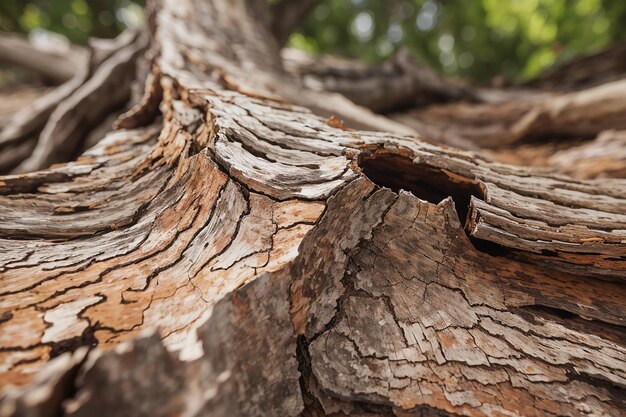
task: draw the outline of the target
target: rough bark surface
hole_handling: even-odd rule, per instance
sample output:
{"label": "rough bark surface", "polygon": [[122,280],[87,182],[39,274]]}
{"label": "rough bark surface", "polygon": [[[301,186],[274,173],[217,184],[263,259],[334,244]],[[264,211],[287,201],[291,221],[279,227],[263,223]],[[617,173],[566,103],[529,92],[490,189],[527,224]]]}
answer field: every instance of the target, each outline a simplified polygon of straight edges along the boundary
{"label": "rough bark surface", "polygon": [[[281,67],[278,48],[262,15],[264,2],[249,0],[162,0],[149,5],[150,38],[141,97],[93,147],[72,162],[37,171],[0,177],[0,379],[2,386],[0,416],[172,416],[466,415],[471,416],[621,416],[626,406],[626,291],[626,181],[621,179],[584,180],[493,162],[475,154],[430,143],[404,126],[376,115],[325,89],[311,90]],[[135,62],[145,46],[137,35],[98,67],[103,75],[84,79],[56,108],[69,107],[98,94],[120,62]],[[585,100],[570,96],[561,115],[588,115],[595,96],[588,92]],[[39,153],[37,168],[50,163],[56,144]],[[606,128],[620,127],[621,119],[600,117],[591,119]],[[615,95],[614,110],[626,103]],[[548,104],[534,111],[552,114]],[[380,131],[352,130],[347,126],[372,128]]]}

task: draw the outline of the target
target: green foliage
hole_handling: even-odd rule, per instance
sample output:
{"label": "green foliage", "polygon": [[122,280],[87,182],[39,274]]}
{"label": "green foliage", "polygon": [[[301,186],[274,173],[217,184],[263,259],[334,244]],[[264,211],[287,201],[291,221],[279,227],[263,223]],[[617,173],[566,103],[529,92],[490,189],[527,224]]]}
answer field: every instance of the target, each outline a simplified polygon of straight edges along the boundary
{"label": "green foliage", "polygon": [[62,34],[75,43],[85,43],[89,36],[104,37],[114,37],[127,26],[136,24],[141,17],[141,8],[144,2],[143,0],[0,0],[0,30],[15,32],[28,33],[34,29],[41,28]]}
{"label": "green foliage", "polygon": [[626,39],[626,0],[413,0],[323,0],[309,17],[299,32],[292,35],[289,41],[290,45],[315,53],[331,53],[362,58],[372,62],[384,60],[401,44],[408,46],[419,59],[448,74],[486,82],[499,74],[517,80],[533,77],[553,64],[569,60],[575,56],[594,52]]}
{"label": "green foliage", "polygon": [[[448,74],[486,82],[500,74],[510,79],[519,80],[534,76],[553,64],[568,60],[577,55],[591,53],[626,39],[626,0],[322,0],[301,28],[289,38],[289,45],[315,53],[332,53],[378,62],[387,58],[401,45],[407,45],[420,60]],[[0,30],[27,33],[36,28],[42,28],[63,34],[73,42],[84,43],[89,36],[113,37],[126,26],[137,23],[144,0],[0,0]]]}

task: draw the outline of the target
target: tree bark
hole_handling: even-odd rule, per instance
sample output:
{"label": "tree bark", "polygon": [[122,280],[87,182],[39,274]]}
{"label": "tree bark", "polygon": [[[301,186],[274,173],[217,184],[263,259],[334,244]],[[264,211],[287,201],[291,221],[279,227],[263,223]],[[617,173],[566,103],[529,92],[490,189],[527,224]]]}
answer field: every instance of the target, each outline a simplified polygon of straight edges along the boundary
{"label": "tree bark", "polygon": [[604,52],[580,59],[550,71],[543,76],[530,82],[505,88],[471,86],[455,79],[443,77],[415,61],[406,49],[400,49],[389,61],[379,65],[371,65],[351,59],[313,56],[300,51],[285,49],[282,54],[286,70],[300,78],[304,85],[315,90],[339,92],[357,103],[379,113],[383,113],[422,134],[432,142],[480,152],[492,159],[516,165],[533,165],[579,178],[624,177],[622,173],[626,168],[626,161],[621,144],[622,131],[613,129],[624,129],[623,115],[624,59],[626,46],[620,45]]}
{"label": "tree bark", "polygon": [[48,81],[59,83],[67,81],[75,75],[76,67],[84,58],[85,52],[79,47],[74,46],[63,50],[58,50],[48,51],[40,46],[33,45],[30,41],[17,34],[0,33],[0,62],[8,63],[26,68],[38,74]]}
{"label": "tree bark", "polygon": [[[148,5],[150,37],[146,71],[139,71],[144,93],[99,142],[74,161],[33,172],[0,177],[0,369],[2,386],[0,416],[179,416],[464,415],[470,416],[623,415],[626,383],[625,288],[626,268],[626,183],[623,179],[583,180],[490,161],[476,154],[430,143],[410,129],[325,90],[311,90],[282,67],[278,47],[259,8],[268,6],[261,0],[161,0]],[[96,97],[111,76],[86,80],[58,106],[76,106],[77,97]],[[114,54],[124,62],[134,62],[144,47],[139,35]],[[573,114],[591,102],[575,100],[566,106]],[[52,162],[52,146],[41,152],[41,166]]]}
{"label": "tree bark", "polygon": [[300,25],[309,13],[319,2],[319,0],[277,0],[272,6],[270,12],[271,20],[270,29],[280,46],[284,45],[287,41],[289,37]]}
{"label": "tree bark", "polygon": [[26,172],[46,168],[54,163],[69,161],[79,154],[87,134],[102,123],[112,111],[116,111],[127,102],[131,94],[131,84],[134,78],[134,71],[137,58],[145,49],[147,41],[145,36],[127,31],[114,40],[93,40],[90,46],[89,59],[76,60],[73,77],[50,91],[43,94],[16,114],[0,131],[0,150],[5,158],[0,158],[0,172]]}
{"label": "tree bark", "polygon": [[355,103],[380,113],[403,109],[423,104],[461,100],[478,101],[481,93],[460,81],[443,77],[430,68],[418,63],[407,48],[400,48],[389,61],[379,65],[371,65],[352,59],[341,58],[333,56],[314,56],[298,50],[286,48],[281,52],[286,70],[301,78],[303,84],[312,89],[326,91],[336,91],[349,98]]}

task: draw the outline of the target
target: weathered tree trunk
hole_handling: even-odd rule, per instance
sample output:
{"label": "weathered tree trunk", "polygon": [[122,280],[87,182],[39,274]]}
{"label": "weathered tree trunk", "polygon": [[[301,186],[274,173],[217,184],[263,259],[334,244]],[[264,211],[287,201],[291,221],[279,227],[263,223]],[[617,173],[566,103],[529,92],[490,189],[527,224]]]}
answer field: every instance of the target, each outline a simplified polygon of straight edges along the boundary
{"label": "weathered tree trunk", "polygon": [[[532,169],[499,164],[474,154],[429,143],[406,126],[364,109],[325,89],[312,90],[283,68],[263,0],[160,0],[149,7],[150,39],[144,64],[133,64],[145,47],[143,36],[121,39],[118,51],[104,54],[84,77],[31,128],[3,135],[7,152],[47,124],[38,139],[32,139],[20,166],[33,170],[66,159],[65,145],[77,149],[89,130],[106,120],[102,105],[94,117],[81,104],[94,105],[138,66],[144,93],[99,142],[73,162],[34,172],[0,177],[0,380],[3,386],[0,416],[216,416],[429,415],[508,416],[568,415],[621,416],[626,406],[626,291],[626,182],[622,179],[580,180]],[[606,103],[592,93],[588,101],[571,98],[558,115],[547,102],[534,117],[549,115],[546,133],[569,126],[555,117],[562,113],[584,126],[583,136],[594,135],[624,121],[588,111],[590,103]],[[510,103],[526,121],[535,96]],[[621,111],[626,101],[610,91],[612,109]],[[597,129],[582,121],[589,114]]]}

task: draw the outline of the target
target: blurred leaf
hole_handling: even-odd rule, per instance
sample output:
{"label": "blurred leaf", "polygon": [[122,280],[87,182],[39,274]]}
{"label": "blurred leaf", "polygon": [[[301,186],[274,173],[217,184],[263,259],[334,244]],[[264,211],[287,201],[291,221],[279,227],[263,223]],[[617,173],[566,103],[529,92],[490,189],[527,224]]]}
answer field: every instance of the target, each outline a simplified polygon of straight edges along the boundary
{"label": "blurred leaf", "polygon": [[[518,80],[534,76],[552,65],[580,55],[592,53],[616,43],[626,41],[626,0],[518,0],[512,1],[486,0],[449,1],[441,0],[323,0],[310,16],[294,39],[307,39],[304,49],[359,58],[372,62],[384,60],[401,44],[408,46],[418,59],[446,73],[485,82],[499,75]],[[365,15],[373,17],[371,34],[364,36],[354,33],[355,19]],[[329,28],[335,29],[332,37],[325,34]]]}
{"label": "blurred leaf", "polygon": [[[406,45],[418,59],[445,73],[484,82],[500,75],[516,80],[532,77],[552,65],[582,54],[592,53],[616,43],[626,41],[626,0],[472,0],[460,1],[438,0],[321,0],[299,31],[289,38],[288,45],[313,53],[329,53],[359,58],[369,62],[379,62],[387,58],[401,45]],[[61,33],[74,43],[85,43],[89,36],[114,37],[126,27],[141,24],[144,0],[0,0],[0,30],[28,33],[37,27]]]}

